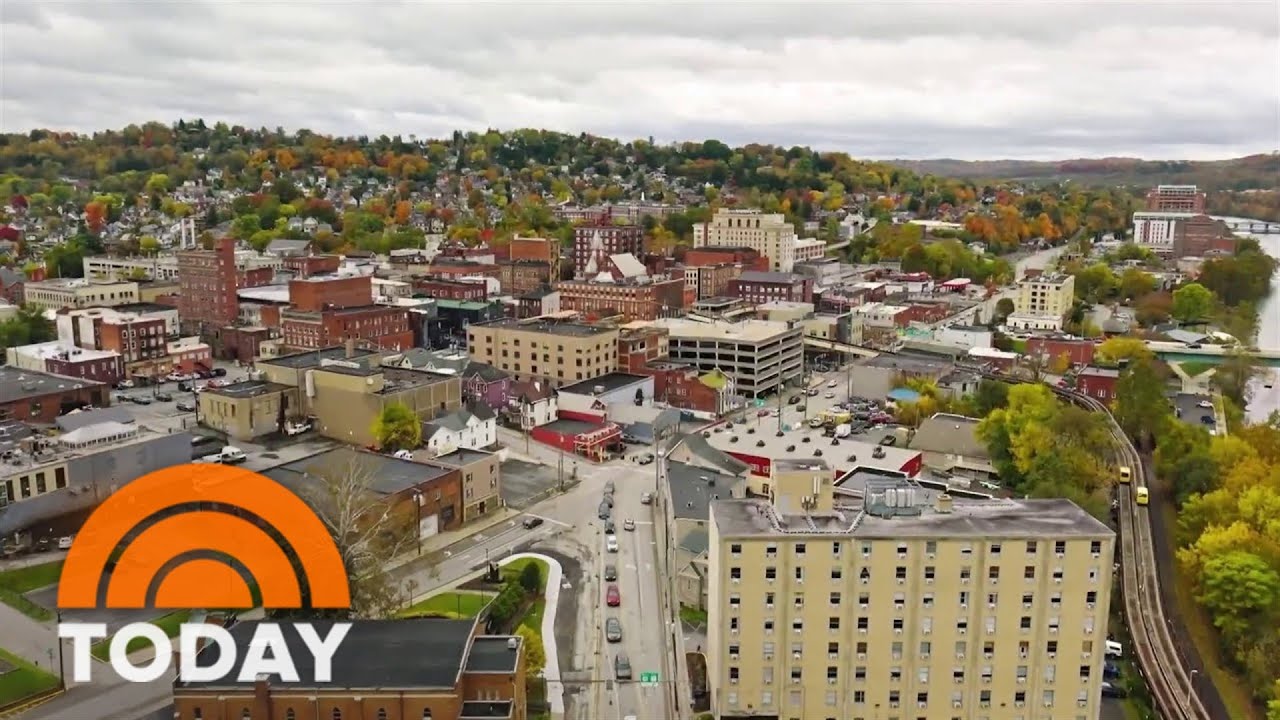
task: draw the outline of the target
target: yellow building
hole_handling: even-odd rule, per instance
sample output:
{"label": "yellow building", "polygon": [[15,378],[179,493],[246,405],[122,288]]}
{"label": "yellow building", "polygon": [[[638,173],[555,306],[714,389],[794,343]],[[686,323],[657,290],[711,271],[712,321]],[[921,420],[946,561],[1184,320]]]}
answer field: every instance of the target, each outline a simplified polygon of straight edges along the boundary
{"label": "yellow building", "polygon": [[207,389],[199,394],[198,404],[200,424],[226,434],[232,440],[247,441],[270,434],[285,431],[284,423],[299,416],[298,390],[283,384],[249,380],[219,388]]}
{"label": "yellow building", "polygon": [[963,501],[940,495],[926,506],[923,490],[894,477],[865,480],[865,502],[834,488],[832,469],[818,459],[774,462],[770,499],[721,500],[711,504],[708,657],[713,708],[720,718],[751,717],[858,720],[983,718],[993,720],[1072,720],[1098,717],[1111,582],[1114,532],[1066,499]]}
{"label": "yellow building", "polygon": [[793,225],[781,213],[765,213],[759,210],[739,209],[719,209],[709,222],[694,225],[693,239],[695,247],[713,246],[748,247],[769,258],[770,270],[782,272],[791,272],[796,261],[797,234]]}
{"label": "yellow building", "polygon": [[1064,318],[1070,312],[1075,300],[1074,291],[1075,279],[1073,275],[1040,275],[1024,280],[1019,284],[1014,313],[1009,316],[1006,321],[1009,326],[1018,329],[1062,330]]}
{"label": "yellow building", "polygon": [[468,325],[468,350],[472,360],[489,364],[512,374],[516,381],[545,381],[555,388],[592,379],[617,370],[619,328],[596,326],[550,317],[540,317],[526,320],[504,319]]}
{"label": "yellow building", "polygon": [[24,302],[43,310],[58,310],[64,308],[109,307],[139,302],[139,287],[137,282],[98,281],[80,278],[74,279],[57,278],[24,284],[23,294]]}

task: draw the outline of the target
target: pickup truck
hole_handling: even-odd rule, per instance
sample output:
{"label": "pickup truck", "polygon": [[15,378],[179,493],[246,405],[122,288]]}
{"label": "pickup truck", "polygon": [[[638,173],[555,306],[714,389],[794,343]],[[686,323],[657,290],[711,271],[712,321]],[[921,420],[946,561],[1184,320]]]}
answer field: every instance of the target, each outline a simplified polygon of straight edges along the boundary
{"label": "pickup truck", "polygon": [[207,463],[228,464],[238,464],[246,461],[247,456],[241,449],[231,446],[227,446],[222,448],[219,452],[202,457],[199,462]]}

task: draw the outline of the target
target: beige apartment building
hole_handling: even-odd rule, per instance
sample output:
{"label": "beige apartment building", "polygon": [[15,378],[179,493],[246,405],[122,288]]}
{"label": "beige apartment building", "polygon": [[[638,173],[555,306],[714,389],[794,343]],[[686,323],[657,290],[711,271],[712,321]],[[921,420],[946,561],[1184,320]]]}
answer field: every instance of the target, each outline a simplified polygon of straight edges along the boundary
{"label": "beige apartment building", "polygon": [[694,226],[694,247],[710,246],[743,247],[750,248],[769,258],[770,270],[790,273],[796,261],[797,236],[794,227],[780,213],[766,213],[756,210],[719,209],[710,221]]}
{"label": "beige apartment building", "polygon": [[139,302],[139,284],[134,282],[96,281],[82,278],[70,279],[62,278],[24,284],[24,302],[43,310],[58,310],[64,308],[109,307]]}
{"label": "beige apartment building", "polygon": [[1069,501],[1056,499],[964,501],[940,495],[924,506],[923,490],[895,477],[863,476],[860,487],[866,500],[845,494],[852,477],[837,491],[829,465],[818,459],[774,462],[771,498],[713,501],[710,524],[708,658],[713,710],[719,718],[778,718],[790,720],[1076,720],[1098,718],[1111,582],[1114,532]]}
{"label": "beige apartment building", "polygon": [[617,370],[619,328],[589,325],[566,319],[545,316],[524,320],[505,319],[467,325],[468,351],[472,360],[489,364],[512,374],[516,381],[545,381],[555,388],[592,379]]}
{"label": "beige apartment building", "polygon": [[1029,278],[1020,282],[1015,305],[1015,312],[1007,318],[1006,323],[1011,327],[1019,329],[1062,330],[1065,316],[1069,313],[1075,301],[1074,290],[1075,280],[1074,276],[1053,274]]}

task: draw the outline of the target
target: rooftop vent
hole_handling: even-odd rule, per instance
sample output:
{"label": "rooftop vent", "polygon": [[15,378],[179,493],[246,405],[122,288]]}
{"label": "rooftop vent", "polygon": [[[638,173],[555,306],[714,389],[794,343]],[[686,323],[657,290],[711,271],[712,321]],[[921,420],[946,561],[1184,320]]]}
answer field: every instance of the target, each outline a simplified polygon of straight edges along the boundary
{"label": "rooftop vent", "polygon": [[520,642],[517,637],[510,637],[507,642],[507,648],[513,651],[518,650]]}
{"label": "rooftop vent", "polygon": [[952,513],[954,506],[954,500],[948,493],[941,493],[936,497],[935,506],[936,513]]}

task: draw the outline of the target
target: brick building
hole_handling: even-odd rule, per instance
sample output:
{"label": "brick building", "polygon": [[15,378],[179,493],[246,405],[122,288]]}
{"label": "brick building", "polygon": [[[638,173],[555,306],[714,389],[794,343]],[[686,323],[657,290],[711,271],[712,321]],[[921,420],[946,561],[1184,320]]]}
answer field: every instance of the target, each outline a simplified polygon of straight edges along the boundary
{"label": "brick building", "polygon": [[767,271],[769,267],[769,258],[760,254],[757,250],[747,247],[715,246],[689,248],[684,255],[684,265],[689,266],[717,265],[726,263],[743,265],[744,270]]}
{"label": "brick building", "polygon": [[224,238],[217,242],[214,250],[190,250],[178,252],[179,314],[184,330],[199,334],[215,334],[222,328],[233,324],[239,315],[238,289],[270,284],[275,272],[271,267],[251,267],[238,261],[234,239]]}
{"label": "brick building", "polygon": [[596,268],[603,268],[608,256],[620,254],[630,254],[639,258],[643,253],[643,228],[635,225],[625,226],[614,225],[606,221],[575,226],[573,257],[575,277],[587,274],[594,259]]}
{"label": "brick building", "polygon": [[508,260],[497,263],[500,269],[500,274],[499,278],[503,293],[518,296],[548,284],[553,280],[552,264],[543,261],[525,260]]}
{"label": "brick building", "polygon": [[466,260],[456,260],[449,258],[438,258],[428,267],[428,275],[449,279],[456,279],[464,277],[490,277],[500,281],[501,269],[496,263],[485,263]]}
{"label": "brick building", "polygon": [[1033,336],[1026,339],[1026,355],[1037,358],[1047,366],[1052,366],[1060,358],[1065,356],[1072,365],[1088,365],[1093,362],[1096,346],[1092,340],[1072,338],[1038,337]]}
{"label": "brick building", "polygon": [[329,276],[320,276],[304,279],[297,279],[289,281],[289,298],[292,309],[304,312],[316,312],[328,309],[338,309],[364,307],[373,303],[372,277],[362,275],[345,277]]}
{"label": "brick building", "polygon": [[293,274],[299,278],[306,278],[317,275],[336,273],[341,265],[341,257],[337,255],[299,255],[282,257],[283,269]]}
{"label": "brick building", "polygon": [[742,273],[739,277],[730,281],[728,285],[728,296],[737,297],[751,303],[760,304],[779,300],[793,302],[811,302],[813,294],[813,279],[808,276],[785,272],[774,272],[748,271]]}
{"label": "brick building", "polygon": [[1207,215],[1199,214],[1181,220],[1174,225],[1173,252],[1175,257],[1202,257],[1212,252],[1234,254],[1237,238],[1224,221],[1215,219]]}
{"label": "brick building", "polygon": [[551,238],[525,238],[517,237],[510,240],[508,261],[515,262],[527,261],[531,262],[546,263],[550,269],[550,279],[561,279],[561,243],[559,239]]}
{"label": "brick building", "polygon": [[[645,374],[644,369],[648,364],[667,358],[669,350],[669,332],[664,328],[640,324],[636,327],[623,327],[618,338],[618,372],[637,374]],[[662,393],[656,393],[660,397]]]}
{"label": "brick building", "polygon": [[652,320],[661,317],[670,317],[682,314],[685,303],[685,282],[682,278],[617,283],[578,281],[559,281],[554,288],[559,292],[562,309],[580,312],[597,317],[620,315],[628,322],[638,320]]}
{"label": "brick building", "polygon": [[415,293],[442,299],[483,302],[487,296],[487,291],[484,284],[475,282],[464,282],[442,278],[418,278],[413,280],[413,289]]}
{"label": "brick building", "polygon": [[414,346],[414,335],[406,309],[387,306],[367,305],[363,307],[328,309],[316,312],[299,311],[291,308],[281,311],[281,334],[284,346],[294,350],[325,348],[341,344],[350,338],[364,340],[383,350],[405,350]]}
{"label": "brick building", "polygon": [[55,323],[61,341],[81,348],[114,352],[122,357],[124,376],[130,378],[156,378],[172,372],[168,354],[168,320],[162,316],[119,312],[110,308],[66,309],[59,313]]}
{"label": "brick building", "polygon": [[1076,389],[1080,392],[1089,396],[1105,402],[1110,402],[1116,399],[1116,388],[1120,374],[1119,370],[1111,368],[1088,367],[1077,374]]}
{"label": "brick building", "polygon": [[[173,687],[173,720],[243,720],[247,718],[297,720],[526,720],[525,672],[526,652],[521,636],[484,635],[482,619],[423,618],[355,621],[331,657],[331,681],[319,683],[305,676],[291,683],[273,676],[241,681],[234,666],[222,678],[210,681],[175,680]],[[251,652],[259,621],[239,621],[230,630],[237,658]],[[289,657],[309,657],[305,643],[292,624],[281,625]],[[197,665],[208,668],[218,662],[221,647],[211,643],[201,649]],[[321,637],[329,634],[331,621],[312,621]]]}
{"label": "brick building", "polygon": [[6,364],[15,368],[45,372],[114,385],[124,377],[124,362],[118,353],[77,347],[69,343],[60,340],[51,342],[6,348]]}
{"label": "brick building", "polygon": [[110,403],[109,388],[106,384],[89,380],[67,378],[36,371],[7,366],[0,366],[0,420],[17,420],[30,423],[52,424],[58,416],[87,405],[106,407]]}
{"label": "brick building", "polygon": [[729,296],[730,283],[740,277],[744,270],[743,263],[721,263],[712,265],[684,266],[682,270],[687,289],[693,293],[695,299],[700,299]]}
{"label": "brick building", "polygon": [[1196,185],[1160,185],[1149,191],[1146,197],[1146,209],[1150,212],[1204,213],[1206,196],[1204,192],[1199,191]]}

